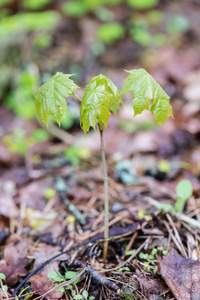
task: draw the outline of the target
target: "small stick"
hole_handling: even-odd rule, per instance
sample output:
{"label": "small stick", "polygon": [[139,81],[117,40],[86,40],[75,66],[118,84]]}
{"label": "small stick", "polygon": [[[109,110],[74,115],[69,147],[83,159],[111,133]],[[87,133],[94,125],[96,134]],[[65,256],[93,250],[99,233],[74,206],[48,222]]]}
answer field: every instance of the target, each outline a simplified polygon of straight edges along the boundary
{"label": "small stick", "polygon": [[77,265],[81,267],[84,267],[86,272],[88,273],[97,284],[106,286],[107,287],[118,293],[119,293],[120,289],[119,288],[116,284],[112,282],[106,277],[99,274],[96,270],[89,266],[86,266],[86,264],[77,260],[74,263],[74,265]]}
{"label": "small stick", "polygon": [[125,253],[122,257],[122,259],[124,259],[126,254],[131,248],[138,234],[138,232],[135,232],[132,237],[127,246],[125,250]]}
{"label": "small stick", "polygon": [[172,232],[168,223],[166,222],[168,221],[163,221],[163,222],[165,225],[169,233],[170,235],[171,233],[171,236],[174,242],[182,255],[185,256],[181,246],[176,238]]}
{"label": "small stick", "polygon": [[180,245],[181,249],[182,247],[182,252],[187,259],[188,257],[188,256],[183,245],[179,234],[174,224],[170,215],[168,214],[166,214],[167,217],[173,229],[177,240]]}

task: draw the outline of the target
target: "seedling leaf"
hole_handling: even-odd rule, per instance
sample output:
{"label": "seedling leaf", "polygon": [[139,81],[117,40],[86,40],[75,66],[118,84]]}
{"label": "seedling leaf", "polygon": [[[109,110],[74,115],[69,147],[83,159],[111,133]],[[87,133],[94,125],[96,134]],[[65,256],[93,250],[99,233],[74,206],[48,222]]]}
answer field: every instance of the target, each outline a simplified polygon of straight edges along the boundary
{"label": "seedling leaf", "polygon": [[107,126],[109,119],[110,111],[114,111],[115,116],[122,101],[119,90],[110,79],[105,76],[101,74],[91,79],[89,83],[86,87],[84,93],[83,99],[81,103],[80,114],[80,119],[81,127],[84,131],[85,135],[88,130],[89,130],[90,126],[95,129],[97,123],[103,125]]}
{"label": "seedling leaf", "polygon": [[57,122],[60,125],[61,118],[65,115],[67,108],[67,104],[65,98],[72,95],[79,87],[68,77],[73,76],[69,74],[65,74],[58,72],[37,90],[35,98],[35,104],[37,113],[41,121],[48,126],[48,115],[53,117]]}
{"label": "seedling leaf", "polygon": [[57,282],[61,282],[65,280],[64,279],[60,273],[56,271],[50,271],[47,276],[47,277],[51,278],[55,281]]}
{"label": "seedling leaf", "polygon": [[0,273],[0,279],[5,281],[6,279],[6,275],[4,273]]}
{"label": "seedling leaf", "polygon": [[186,201],[190,198],[193,192],[193,188],[191,182],[188,180],[184,179],[180,181],[179,181],[176,187],[176,193],[178,197],[178,198],[175,204],[175,210],[180,213],[182,212]]}
{"label": "seedling leaf", "polygon": [[82,293],[84,299],[87,300],[88,298],[88,294],[87,290],[84,290]]}
{"label": "seedling leaf", "polygon": [[[73,271],[67,271],[65,274],[65,278],[66,280],[71,279],[72,279],[77,276],[78,273]],[[73,284],[75,284],[79,282],[79,278],[76,278],[78,279],[74,280]]]}
{"label": "seedling leaf", "polygon": [[118,110],[121,104],[122,106],[123,102],[123,101],[121,97],[120,96],[120,91],[117,87],[109,78],[102,74],[101,74],[97,76],[92,78],[91,82],[96,82],[98,86],[103,85],[105,85],[105,89],[112,95],[112,98],[110,102],[109,103],[109,110],[113,112],[116,117],[116,115]]}
{"label": "seedling leaf", "polygon": [[[169,105],[170,99],[166,93],[161,87],[147,71],[143,69],[137,69],[139,70],[134,70],[126,71],[131,74],[125,79],[124,84],[122,91],[122,94],[125,94],[131,91],[133,94],[133,106],[135,115],[140,114],[145,110],[150,110],[154,116],[159,126],[165,122],[169,116],[173,117],[172,108],[170,104]],[[150,109],[150,104],[151,100],[153,102]]]}
{"label": "seedling leaf", "polygon": [[81,295],[76,295],[73,297],[73,299],[78,300],[84,299],[83,298],[83,296]]}
{"label": "seedling leaf", "polygon": [[184,179],[180,181],[179,181],[176,187],[176,193],[178,197],[186,200],[190,198],[193,192],[193,188],[191,182],[189,180],[185,179]]}

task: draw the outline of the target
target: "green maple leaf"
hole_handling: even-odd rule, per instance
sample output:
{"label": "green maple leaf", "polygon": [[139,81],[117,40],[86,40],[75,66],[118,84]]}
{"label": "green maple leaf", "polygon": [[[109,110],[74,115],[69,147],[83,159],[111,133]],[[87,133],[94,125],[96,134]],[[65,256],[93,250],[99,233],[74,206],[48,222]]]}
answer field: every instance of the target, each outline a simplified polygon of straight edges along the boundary
{"label": "green maple leaf", "polygon": [[[133,94],[133,106],[135,115],[140,114],[145,110],[150,110],[154,116],[159,126],[164,123],[165,123],[169,116],[173,117],[172,108],[170,104],[170,97],[166,93],[156,81],[146,70],[142,69],[127,71],[130,75],[125,79],[124,84],[122,91],[122,94],[125,94],[131,91]],[[151,109],[150,104],[152,100]]]}
{"label": "green maple leaf", "polygon": [[80,114],[80,120],[81,126],[85,134],[89,130],[90,126],[95,129],[97,123],[99,124],[103,124],[107,127],[109,119],[110,111],[114,111],[115,115],[122,101],[119,90],[110,79],[105,76],[101,74],[91,79],[89,83],[86,87],[84,93],[83,99],[81,103]]}
{"label": "green maple leaf", "polygon": [[121,97],[120,96],[120,91],[117,87],[109,78],[104,75],[101,74],[97,76],[93,78],[92,78],[91,82],[96,82],[98,86],[103,85],[104,85],[106,90],[112,95],[112,97],[108,105],[109,106],[109,110],[113,112],[116,117],[116,115],[118,110],[121,104],[123,104],[123,101]]}
{"label": "green maple leaf", "polygon": [[58,72],[38,89],[35,97],[35,101],[36,111],[41,121],[48,126],[48,115],[52,116],[57,122],[60,125],[61,118],[65,115],[67,108],[67,104],[65,98],[74,94],[74,93],[79,87],[68,77],[73,76],[69,74],[65,74]]}

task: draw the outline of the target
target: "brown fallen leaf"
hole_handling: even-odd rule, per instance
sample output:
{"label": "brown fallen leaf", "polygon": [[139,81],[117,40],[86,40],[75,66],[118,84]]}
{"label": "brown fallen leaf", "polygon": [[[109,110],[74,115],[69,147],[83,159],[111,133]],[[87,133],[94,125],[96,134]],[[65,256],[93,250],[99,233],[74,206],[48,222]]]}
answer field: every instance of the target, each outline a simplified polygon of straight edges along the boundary
{"label": "brown fallen leaf", "polygon": [[138,276],[137,279],[138,280],[143,293],[144,293],[148,300],[157,300],[166,299],[166,300],[170,298],[170,296],[166,295],[164,299],[163,296],[162,296],[168,288],[166,284],[162,281],[158,279],[153,279],[146,277],[142,276]]}
{"label": "brown fallen leaf", "polygon": [[[43,295],[50,291],[51,289],[55,288],[55,285],[53,281],[49,278],[48,278],[46,273],[42,272],[42,273],[38,275],[34,275],[30,280],[32,289],[34,291],[39,291],[37,292],[39,295]],[[57,289],[45,295],[45,299],[50,300],[56,300],[62,297],[62,296],[64,294]]]}
{"label": "brown fallen leaf", "polygon": [[21,276],[26,276],[28,272],[26,268],[28,264],[28,260],[27,256],[28,252],[27,241],[25,238],[24,240],[20,242],[16,245],[15,246],[11,246],[9,245],[5,247],[4,252],[4,260],[0,261],[0,272],[5,274],[6,276],[6,283],[12,285],[14,285],[18,280],[20,275]]}
{"label": "brown fallen leaf", "polygon": [[[32,256],[34,256],[35,257],[34,268],[37,268],[47,260],[56,255],[60,253],[60,247],[58,246],[54,246],[48,245],[44,243],[39,243],[35,251],[32,252]],[[42,270],[37,273],[43,272],[47,274],[48,272],[53,271],[51,270],[57,271],[59,270],[58,265],[58,261],[56,260],[54,260],[48,264],[45,266],[44,266]],[[68,259],[70,257],[66,254],[63,254],[60,258],[59,256],[59,261],[63,261]]]}
{"label": "brown fallen leaf", "polygon": [[172,249],[168,255],[164,257],[162,261],[159,262],[160,273],[176,298],[178,300],[200,300],[200,276],[199,278],[200,270],[200,262],[197,260],[188,259],[183,257],[179,255],[175,249]]}
{"label": "brown fallen leaf", "polygon": [[18,210],[14,201],[13,197],[11,195],[4,193],[0,196],[0,215],[4,216],[8,218],[12,218],[16,215],[18,214]]}
{"label": "brown fallen leaf", "polygon": [[[48,277],[48,273],[51,271],[59,271],[58,262],[59,264],[58,260],[53,260],[53,261],[49,263],[45,266],[35,275],[30,279],[31,286],[33,291],[38,291],[37,294],[42,295],[43,295],[53,288],[55,287],[54,280]],[[36,268],[46,261],[60,252],[60,247],[56,246],[56,247],[42,243],[40,243],[36,249],[32,254],[35,258],[34,268]],[[59,299],[62,295],[63,293],[58,290],[55,290],[45,296],[45,299],[50,300],[54,300]],[[66,260],[70,257],[66,254],[65,254],[58,259],[60,260]]]}

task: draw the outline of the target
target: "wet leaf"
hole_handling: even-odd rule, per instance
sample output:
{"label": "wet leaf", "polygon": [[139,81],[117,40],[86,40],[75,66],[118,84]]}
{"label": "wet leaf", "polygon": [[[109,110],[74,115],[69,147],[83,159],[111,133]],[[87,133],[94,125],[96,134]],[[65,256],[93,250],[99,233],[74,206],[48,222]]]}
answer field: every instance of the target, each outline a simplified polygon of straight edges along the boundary
{"label": "wet leaf", "polygon": [[81,126],[85,134],[89,130],[90,126],[95,129],[97,122],[98,124],[103,123],[107,128],[107,125],[109,120],[110,110],[116,115],[117,111],[122,103],[122,100],[120,96],[120,91],[109,78],[101,74],[90,80],[89,84],[86,86],[84,95],[81,103],[80,114],[80,118]]}
{"label": "wet leaf", "polygon": [[106,90],[112,95],[112,98],[108,105],[109,106],[109,110],[113,112],[116,117],[116,115],[118,110],[121,104],[123,104],[122,98],[120,96],[120,91],[114,83],[107,77],[101,74],[97,76],[92,78],[91,82],[96,82],[98,86],[103,85],[104,85]]}
{"label": "wet leaf", "polygon": [[40,87],[36,94],[35,99],[35,104],[37,113],[41,121],[47,125],[48,125],[48,116],[52,116],[57,122],[60,125],[61,118],[65,115],[67,108],[67,104],[65,98],[72,95],[79,87],[68,77],[73,76],[69,74],[65,74],[58,72],[44,84]]}
{"label": "wet leaf", "polygon": [[[135,115],[140,114],[145,110],[150,110],[154,116],[159,126],[164,123],[165,123],[169,116],[173,117],[172,108],[170,104],[170,98],[166,93],[156,81],[146,70],[142,69],[127,71],[130,75],[125,79],[122,94],[125,94],[131,91],[133,94],[133,106]],[[151,109],[150,104],[152,100]]]}
{"label": "wet leaf", "polygon": [[80,120],[81,126],[84,131],[85,135],[88,130],[89,130],[90,126],[94,128],[95,129],[97,123],[99,124],[100,122],[106,126],[107,127],[108,122],[110,113],[109,108],[109,104],[112,100],[112,94],[106,88],[106,86],[101,84],[101,80],[95,80],[94,82],[93,78],[86,87],[84,95],[81,103],[80,112]]}
{"label": "wet leaf", "polygon": [[200,281],[199,277],[200,269],[200,263],[198,260],[194,260],[181,257],[176,251],[175,249],[172,249],[168,255],[164,257],[162,261],[159,264],[161,274],[167,284],[176,298],[178,300],[200,300]]}

